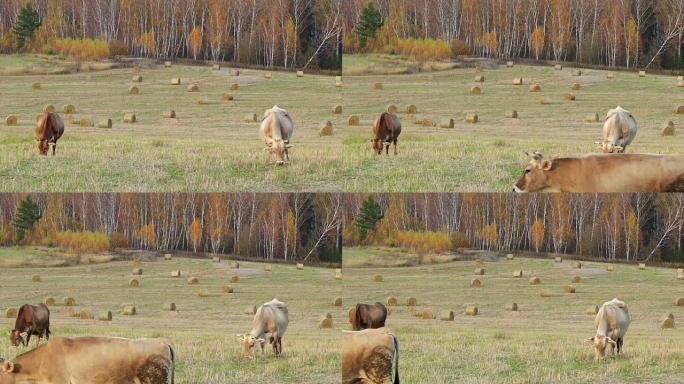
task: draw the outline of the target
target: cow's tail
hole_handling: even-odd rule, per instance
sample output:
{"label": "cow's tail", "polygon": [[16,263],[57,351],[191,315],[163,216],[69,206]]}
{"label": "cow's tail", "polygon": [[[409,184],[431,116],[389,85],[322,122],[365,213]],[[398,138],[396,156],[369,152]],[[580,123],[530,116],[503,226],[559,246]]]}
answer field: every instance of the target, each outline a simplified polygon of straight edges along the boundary
{"label": "cow's tail", "polygon": [[399,351],[398,340],[396,336],[392,335],[395,350],[394,363],[394,379],[393,384],[400,384],[399,374],[398,370],[399,358]]}
{"label": "cow's tail", "polygon": [[174,384],[175,377],[175,353],[173,347],[169,344],[168,346],[171,358],[170,380],[170,384]]}

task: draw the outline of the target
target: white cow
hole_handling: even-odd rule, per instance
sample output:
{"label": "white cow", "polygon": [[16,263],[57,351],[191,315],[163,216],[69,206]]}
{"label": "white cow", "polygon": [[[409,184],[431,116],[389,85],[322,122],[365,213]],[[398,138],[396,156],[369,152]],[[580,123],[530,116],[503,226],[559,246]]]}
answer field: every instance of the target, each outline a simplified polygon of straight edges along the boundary
{"label": "white cow", "polygon": [[597,142],[604,153],[623,153],[628,145],[633,141],[637,131],[637,122],[630,112],[619,106],[614,109],[608,111],[603,128],[603,142]]}
{"label": "white cow", "polygon": [[595,345],[596,360],[601,360],[604,356],[607,345],[611,344],[611,351],[614,356],[616,345],[619,355],[622,352],[623,340],[631,321],[628,309],[625,303],[615,298],[612,300],[604,303],[597,313],[595,320],[596,335],[586,340]]}
{"label": "white cow", "polygon": [[265,111],[262,122],[260,126],[260,135],[266,145],[265,150],[276,156],[276,165],[283,165],[289,161],[288,149],[292,147],[290,140],[292,136],[294,125],[290,115],[286,110],[274,105],[272,108]]}
{"label": "white cow", "polygon": [[248,334],[238,335],[243,344],[245,356],[253,356],[253,350],[254,346],[257,342],[261,345],[262,355],[264,352],[264,345],[267,340],[272,345],[275,356],[282,354],[282,337],[287,329],[289,323],[287,306],[283,303],[274,298],[272,301],[263,304],[257,311],[254,317],[252,330]]}

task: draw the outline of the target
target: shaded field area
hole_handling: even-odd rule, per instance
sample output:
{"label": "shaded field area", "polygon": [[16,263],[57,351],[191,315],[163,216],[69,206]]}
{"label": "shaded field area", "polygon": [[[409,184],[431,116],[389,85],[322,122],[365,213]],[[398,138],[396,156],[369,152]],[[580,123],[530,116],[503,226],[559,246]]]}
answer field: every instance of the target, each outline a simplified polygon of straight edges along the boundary
{"label": "shaded field area", "polygon": [[[684,124],[684,115],[675,114],[675,106],[684,101],[684,88],[677,88],[677,77],[648,74],[645,78],[631,72],[615,72],[612,81],[607,78],[608,72],[599,70],[583,70],[581,76],[574,76],[572,67],[557,71],[550,67],[516,65],[512,69],[505,66],[490,66],[488,62],[482,69],[468,68],[403,75],[344,76],[344,122],[342,168],[347,177],[343,181],[343,191],[460,191],[479,192],[510,191],[529,160],[521,152],[539,150],[547,156],[576,156],[599,151],[594,141],[602,140],[602,122],[607,111],[619,105],[633,113],[638,123],[638,132],[627,153],[684,154],[684,137],[678,131],[675,137],[661,137],[661,128],[671,120],[679,130]],[[398,156],[373,156],[370,146],[372,121],[391,103],[397,106],[402,124]],[[427,119],[434,123],[426,126],[412,123],[412,116],[405,112],[406,105],[415,105],[417,109],[416,119],[420,121]],[[346,61],[354,62],[361,68],[371,68],[366,57],[345,57]],[[465,122],[466,113],[477,113],[479,120],[476,124]],[[352,115],[360,116],[360,126],[348,126],[348,118]],[[439,128],[440,121],[454,119],[454,128]],[[519,118],[506,118],[506,112],[516,110]],[[480,86],[481,95],[470,94],[472,86]],[[598,122],[587,122],[587,115],[599,115]],[[523,78],[523,86],[513,86],[513,78]],[[542,92],[530,92],[531,84],[539,84]],[[565,93],[575,95],[575,101],[565,100]],[[375,82],[383,83],[383,90],[374,89]],[[476,76],[484,76],[484,83],[474,81]],[[573,84],[579,84],[579,90],[572,90]]]}
{"label": "shaded field area", "polygon": [[[399,268],[345,268],[344,297],[345,303],[385,301],[390,296],[396,297],[400,305],[392,307],[386,325],[397,334],[400,346],[400,377],[407,382],[492,383],[678,382],[682,366],[684,334],[680,331],[678,321],[684,314],[684,307],[675,306],[675,298],[684,295],[684,282],[676,280],[676,270],[646,266],[645,271],[630,265],[614,265],[614,271],[608,272],[604,263],[586,262],[578,270],[571,259],[558,263],[553,260],[522,258],[508,260],[497,253],[484,253],[479,261],[474,260]],[[625,300],[633,320],[625,339],[624,355],[595,363],[593,346],[583,340],[594,335],[594,308],[615,297]],[[430,309],[437,318],[422,319],[412,314],[413,308],[405,305],[405,299],[410,296],[417,299],[416,313]],[[668,313],[674,314],[677,326],[673,329],[661,329],[660,320]],[[454,321],[441,321],[439,313],[444,311],[455,311]],[[379,253],[373,249],[353,248],[344,252],[363,252],[370,255]],[[465,306],[478,307],[478,316],[465,315]],[[564,293],[564,285],[575,285],[576,293]],[[471,278],[481,279],[480,288],[470,287]],[[518,311],[510,311],[505,307],[512,302],[518,303]],[[523,270],[523,278],[512,278],[513,270]],[[541,279],[540,285],[531,285],[529,279],[535,276]],[[475,268],[484,268],[484,275],[474,275]],[[384,282],[374,282],[374,275],[383,275]],[[579,276],[580,282],[571,282],[574,276]]]}
{"label": "shaded field area", "polygon": [[[170,68],[159,67],[139,70],[126,68],[58,75],[0,76],[3,86],[0,90],[0,171],[4,191],[244,191],[339,191],[341,142],[338,136],[319,136],[319,127],[329,120],[338,128],[342,118],[332,113],[333,107],[341,102],[341,94],[335,86],[334,77],[309,75],[299,78],[294,73],[272,72],[272,80],[265,79],[266,71],[246,69],[235,77],[227,67],[215,72],[209,67],[175,65]],[[60,113],[64,105],[71,104],[77,109],[72,119],[89,118],[95,123],[108,118],[114,120],[112,129],[88,127],[68,123],[64,135],[58,143],[57,156],[44,158],[38,155],[33,132],[36,116],[46,104],[53,104]],[[246,121],[245,116],[255,114],[259,122],[264,112],[275,104],[288,110],[295,124],[289,165],[277,168],[264,150],[264,144],[259,137],[259,123]],[[32,65],[28,58],[0,55],[0,62],[10,62],[15,66],[22,62],[27,66]],[[18,116],[19,126],[7,126],[4,119],[11,114]],[[123,122],[124,113],[135,113],[138,121],[131,125]],[[128,88],[134,85],[139,88],[139,95],[128,94]],[[197,84],[200,92],[187,92],[189,84]],[[173,109],[177,117],[173,120],[162,116]],[[134,75],[142,75],[143,83],[131,83]],[[181,78],[181,85],[171,85],[171,78]],[[223,101],[224,92],[234,97],[233,101]],[[34,82],[41,83],[41,90],[31,89]],[[237,84],[238,90],[230,90],[232,84]],[[69,117],[61,113],[65,121]]]}
{"label": "shaded field area", "polygon": [[[51,308],[53,335],[68,336],[89,335],[135,337],[162,337],[170,339],[176,350],[176,380],[180,383],[240,383],[258,381],[273,383],[339,383],[339,329],[346,314],[341,307],[332,307],[334,297],[341,296],[342,282],[334,279],[335,269],[306,267],[301,271],[290,265],[272,264],[272,272],[265,272],[262,263],[241,262],[236,270],[229,261],[214,263],[210,260],[195,260],[186,258],[156,259],[152,261],[118,261],[99,264],[86,264],[57,268],[0,268],[0,304],[2,319],[0,323],[0,357],[11,358],[26,349],[11,347],[7,335],[14,325],[14,319],[5,318],[5,309],[27,303],[39,303],[49,296],[55,298],[57,305]],[[283,357],[274,357],[269,347],[266,355],[259,355],[253,360],[242,357],[242,346],[236,335],[250,332],[253,316],[244,313],[245,308],[269,301],[274,297],[288,304],[290,324],[283,340]],[[96,314],[100,311],[113,311],[113,321],[107,322],[68,317],[68,308],[62,305],[63,298],[69,296],[76,300],[76,311],[86,307]],[[318,329],[318,320],[328,312],[333,315],[333,329]],[[136,316],[124,316],[121,311],[122,305],[136,305]],[[170,302],[176,303],[177,311],[165,311],[163,305]],[[128,287],[130,278],[139,278],[139,288]],[[199,284],[189,286],[187,279],[192,276],[199,278]],[[131,276],[133,268],[143,268],[143,276]],[[224,294],[221,287],[229,285],[234,288],[234,293]],[[182,270],[182,278],[172,278],[170,273],[175,270]],[[41,275],[41,282],[31,282],[34,274]],[[239,283],[230,283],[231,276],[239,276]],[[206,297],[198,297],[199,290],[205,290]]]}

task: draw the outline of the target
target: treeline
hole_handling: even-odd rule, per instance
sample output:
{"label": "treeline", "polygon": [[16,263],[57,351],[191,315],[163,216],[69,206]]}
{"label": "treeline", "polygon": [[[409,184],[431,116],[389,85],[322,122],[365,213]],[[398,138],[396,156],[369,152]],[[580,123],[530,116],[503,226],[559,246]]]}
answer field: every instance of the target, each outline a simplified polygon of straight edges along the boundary
{"label": "treeline", "polygon": [[21,9],[28,3],[38,12],[41,25],[26,42],[24,50],[48,53],[55,52],[56,41],[68,39],[91,39],[102,40],[108,45],[111,55],[129,55],[156,58],[186,58],[227,61],[272,67],[323,69],[340,69],[342,48],[341,5],[345,0],[91,0],[2,0],[0,4],[0,51],[7,53],[16,51],[16,34],[12,31],[17,25]]}
{"label": "treeline", "polygon": [[487,57],[544,59],[559,61],[574,61],[587,64],[641,68],[655,67],[684,69],[682,50],[684,46],[684,0],[371,0],[369,5],[381,15],[381,27],[372,32],[373,37],[365,44],[369,26],[375,26],[374,12],[368,10],[369,0],[348,0],[344,10],[345,52],[354,53],[362,50],[389,53],[397,51],[400,41],[408,39],[436,39],[450,42],[453,56],[470,54]]}
{"label": "treeline", "polygon": [[505,194],[382,194],[372,195],[352,194],[345,196],[344,231],[344,244],[348,246],[361,245],[382,245],[408,248],[424,253],[445,251],[449,249],[470,248],[510,251],[521,250],[538,252],[568,253],[610,260],[684,262],[684,194],[533,194],[527,195]]}
{"label": "treeline", "polygon": [[266,194],[244,193],[128,193],[12,194],[0,194],[0,246],[36,245],[65,247],[76,252],[120,248],[128,248],[167,251],[181,250],[195,252],[226,253],[268,260],[341,262],[341,196],[336,194],[282,193]]}

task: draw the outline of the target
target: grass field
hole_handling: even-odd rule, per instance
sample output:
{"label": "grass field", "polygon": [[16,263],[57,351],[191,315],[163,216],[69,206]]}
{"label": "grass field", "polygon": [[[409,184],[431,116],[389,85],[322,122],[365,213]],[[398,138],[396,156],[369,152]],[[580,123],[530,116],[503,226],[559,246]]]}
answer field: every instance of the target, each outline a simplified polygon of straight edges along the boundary
{"label": "grass field", "polygon": [[[605,71],[585,70],[580,77],[573,76],[571,67],[556,71],[551,67],[517,65],[513,68],[486,66],[482,72],[469,68],[412,74],[355,76],[347,75],[345,66],[343,95],[344,101],[344,116],[360,115],[361,126],[349,126],[344,121],[342,170],[350,176],[343,180],[343,191],[381,191],[385,192],[434,191],[510,191],[529,160],[523,156],[522,151],[542,150],[546,156],[573,156],[599,151],[594,142],[601,139],[603,118],[608,110],[619,105],[631,111],[638,122],[638,132],[633,144],[626,150],[630,153],[684,153],[684,136],[660,137],[660,130],[670,119],[680,131],[684,125],[684,115],[674,114],[675,106],[684,101],[684,88],[676,88],[676,77],[652,75],[640,79],[637,73],[615,71],[613,80],[607,80]],[[371,154],[370,143],[372,122],[389,104],[397,104],[402,124],[398,156],[380,157]],[[454,118],[455,129],[428,127],[412,124],[404,110],[407,103],[416,105],[421,116],[433,119],[438,125],[441,119]],[[357,73],[368,73],[378,61],[390,66],[390,61],[376,58],[345,56],[345,63],[351,63]],[[470,95],[476,74],[485,76],[481,95]],[[478,112],[480,122],[476,124],[465,123],[465,112]],[[601,123],[585,123],[586,115],[599,113]],[[505,118],[505,112],[514,109],[518,111],[519,119]],[[532,83],[540,84],[542,93],[530,93],[529,88]],[[512,86],[515,77],[524,77],[524,86]],[[569,92],[576,95],[576,101],[565,101],[563,95]],[[373,89],[374,82],[383,82],[384,90]],[[580,91],[571,91],[572,83],[581,83]],[[541,98],[548,98],[552,104],[541,105]],[[395,66],[405,66],[400,59]]]}
{"label": "grass field", "polygon": [[[684,307],[674,307],[675,298],[684,296],[684,283],[675,279],[675,270],[651,267],[643,271],[632,265],[615,265],[613,273],[605,271],[605,264],[588,262],[580,269],[573,268],[570,259],[558,264],[552,260],[516,258],[512,261],[492,253],[482,255],[482,262],[467,261],[399,268],[348,268],[345,263],[344,303],[385,301],[388,296],[397,296],[401,305],[392,308],[386,325],[398,335],[400,347],[400,377],[407,383],[632,383],[640,382],[661,383],[681,382],[681,371],[684,366],[684,335],[679,324],[684,314]],[[586,313],[588,307],[599,305],[615,297],[625,300],[633,320],[625,338],[624,355],[595,363],[593,346],[583,340],[594,335],[594,315]],[[454,310],[455,321],[425,320],[412,316],[403,302],[408,295],[417,298],[419,309],[432,309],[437,315],[444,310]],[[468,287],[475,268],[486,268],[482,288]],[[659,320],[668,313],[674,314],[677,328],[661,330]],[[373,257],[379,251],[361,248],[345,249],[345,261],[348,253]],[[576,284],[576,294],[564,294],[563,286],[571,283],[572,276],[580,276],[582,281]],[[480,311],[478,316],[465,316],[463,309],[465,304],[476,305]],[[516,302],[520,308],[516,313],[503,308],[510,302]],[[532,276],[541,277],[541,285],[533,286],[527,280]],[[511,272],[517,269],[525,271],[522,279],[514,279]],[[373,282],[373,275],[382,274],[385,282]],[[539,293],[546,289],[554,296],[541,298]]]}
{"label": "grass field", "polygon": [[[242,261],[238,270],[231,268],[229,262],[214,263],[210,261],[175,258],[169,261],[154,258],[138,266],[144,269],[139,288],[129,288],[127,284],[136,265],[132,260],[54,268],[0,268],[0,306],[2,318],[0,322],[0,356],[11,358],[26,349],[10,347],[7,335],[14,325],[14,319],[5,319],[5,308],[26,303],[38,303],[48,296],[54,297],[59,305],[51,308],[51,327],[54,335],[69,336],[90,335],[136,337],[165,337],[171,340],[177,353],[176,383],[243,383],[254,382],[311,384],[339,382],[339,331],[346,316],[345,309],[332,306],[333,299],[341,294],[342,283],[334,279],[334,270],[309,267],[298,271],[294,266],[274,264],[272,273],[263,272],[263,264]],[[252,305],[258,306],[275,297],[288,304],[290,324],[283,338],[283,357],[274,357],[269,347],[267,354],[252,360],[242,357],[242,347],[236,335],[249,332],[253,316],[242,313],[245,308]],[[67,308],[60,304],[66,295],[76,298],[76,308],[86,307],[94,311],[111,310],[114,315],[112,322],[67,318]],[[318,329],[318,319],[328,312],[333,315],[334,329]],[[236,291],[231,294],[222,294],[222,286],[230,284],[229,279],[231,275],[240,275],[240,282],[232,285]],[[139,312],[136,316],[125,316],[120,313],[123,304],[134,304]],[[0,259],[25,253],[23,248],[7,248],[0,253]],[[162,306],[168,302],[176,302],[177,312],[163,311]],[[199,285],[188,285],[186,279],[190,276],[199,277]],[[180,279],[170,278],[170,272],[176,269],[183,271]],[[198,297],[195,292],[205,288],[210,297]],[[32,274],[41,274],[42,282],[32,283]]]}
{"label": "grass field", "polygon": [[[342,122],[341,116],[332,114],[333,106],[341,103],[341,94],[335,86],[333,77],[312,75],[299,78],[293,73],[273,72],[273,80],[264,80],[264,71],[245,69],[238,77],[230,76],[228,68],[214,71],[209,67],[175,65],[170,68],[142,69],[143,83],[139,84],[140,95],[128,95],[135,69],[127,68],[69,74],[8,76],[0,74],[0,175],[3,191],[250,191],[336,191],[340,189],[341,171],[339,165],[341,142],[340,136],[322,137],[318,135],[318,128],[329,119],[337,130]],[[112,129],[87,128],[69,124],[58,145],[56,157],[39,157],[34,136],[35,118],[45,104],[53,104],[60,112],[63,105],[74,104],[77,117],[90,117],[95,122],[110,117],[114,123]],[[259,123],[244,122],[245,115],[255,113],[260,120],[265,110],[276,104],[290,112],[295,124],[290,153],[291,164],[277,168],[265,152],[258,133]],[[31,56],[0,56],[0,68],[13,68],[23,63],[29,68],[37,58]],[[124,112],[136,112],[138,123],[125,125],[122,121]],[[10,113],[19,116],[19,126],[6,126],[5,119]],[[185,88],[192,83],[199,84],[200,92],[188,93]],[[164,119],[163,113],[175,109],[177,119]],[[182,85],[173,87],[170,83],[172,78],[182,78]],[[228,102],[221,101],[225,91],[236,98]],[[42,90],[31,90],[32,82],[41,82]],[[239,91],[229,91],[230,83],[239,83]],[[198,105],[199,98],[205,98],[208,104]]]}

